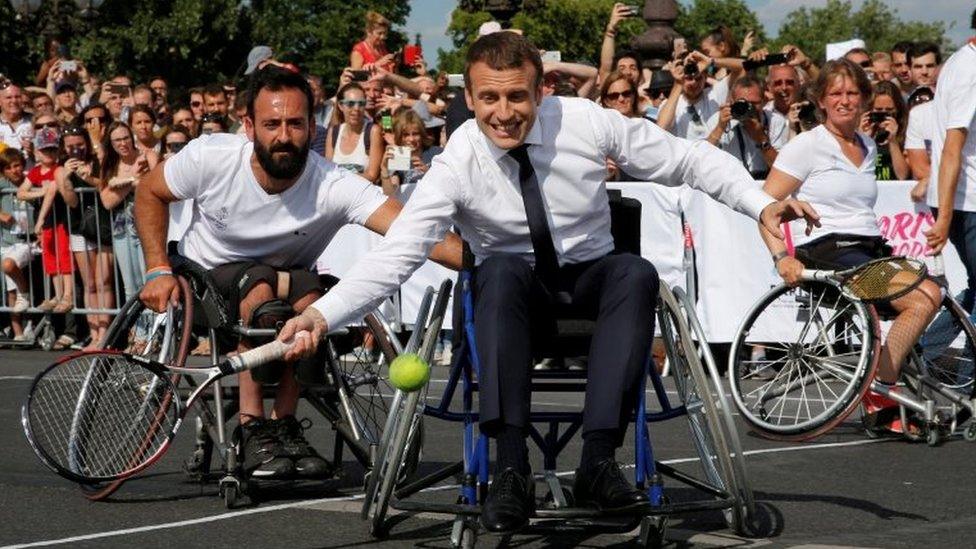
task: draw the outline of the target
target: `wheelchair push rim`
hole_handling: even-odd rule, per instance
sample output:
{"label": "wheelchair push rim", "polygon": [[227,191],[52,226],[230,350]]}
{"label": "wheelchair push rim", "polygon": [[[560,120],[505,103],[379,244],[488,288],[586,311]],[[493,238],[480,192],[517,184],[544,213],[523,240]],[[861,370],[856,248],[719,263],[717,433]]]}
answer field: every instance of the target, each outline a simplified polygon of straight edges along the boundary
{"label": "wheelchair push rim", "polygon": [[726,411],[719,408],[699,357],[699,350],[694,344],[685,314],[672,292],[662,286],[658,314],[662,332],[671,366],[671,372],[680,400],[685,407],[690,431],[706,479],[714,487],[726,493],[734,503],[725,512],[726,523],[738,534],[749,535],[754,531],[752,521],[755,515],[754,499],[746,476],[740,445],[731,443],[734,436],[737,443],[736,431],[729,431],[725,415]]}
{"label": "wheelchair push rim", "polygon": [[[830,282],[807,282],[796,288],[780,285],[767,292],[747,314],[732,344],[729,360],[730,384],[734,401],[743,419],[761,436],[775,440],[798,441],[809,440],[831,430],[855,410],[874,377],[880,354],[879,319],[873,307],[846,297]],[[772,337],[752,338],[752,333],[772,329],[778,332],[776,341],[764,341]]]}

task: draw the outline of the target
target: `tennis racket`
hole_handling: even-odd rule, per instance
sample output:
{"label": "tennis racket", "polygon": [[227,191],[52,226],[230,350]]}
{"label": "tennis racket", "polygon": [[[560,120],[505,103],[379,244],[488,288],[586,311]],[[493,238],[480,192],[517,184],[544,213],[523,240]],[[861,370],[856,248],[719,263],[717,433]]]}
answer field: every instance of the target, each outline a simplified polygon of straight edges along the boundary
{"label": "tennis racket", "polygon": [[[64,357],[40,373],[34,380],[22,409],[23,428],[32,448],[41,461],[59,475],[73,481],[88,484],[125,479],[147,468],[164,455],[192,405],[215,381],[281,358],[299,337],[310,337],[309,332],[299,332],[291,343],[275,341],[229,358],[211,368],[190,368],[165,365],[145,358],[114,351],[87,352]],[[171,379],[173,373],[207,378],[190,395],[184,405]]]}
{"label": "tennis racket", "polygon": [[869,303],[894,300],[906,294],[918,286],[927,277],[927,268],[923,260],[907,257],[892,257],[873,260],[857,267],[840,271],[811,270],[803,269],[802,279],[813,281],[830,281],[836,283],[847,297]]}

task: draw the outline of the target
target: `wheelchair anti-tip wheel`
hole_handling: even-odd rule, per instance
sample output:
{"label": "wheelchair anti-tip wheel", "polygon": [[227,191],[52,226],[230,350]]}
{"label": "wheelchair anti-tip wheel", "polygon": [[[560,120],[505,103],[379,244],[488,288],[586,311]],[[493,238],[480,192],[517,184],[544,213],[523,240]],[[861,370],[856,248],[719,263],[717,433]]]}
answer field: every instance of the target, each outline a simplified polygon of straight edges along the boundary
{"label": "wheelchair anti-tip wheel", "polygon": [[733,461],[742,459],[741,449],[734,453],[730,441],[737,434],[728,431],[728,424],[724,415],[728,410],[720,410],[712,393],[711,386],[703,368],[687,322],[677,300],[670,290],[661,286],[658,314],[661,332],[671,366],[671,373],[681,402],[685,408],[690,430],[705,477],[710,485],[727,494],[734,502],[725,517],[730,527],[739,534],[748,535],[753,531],[750,522],[754,513],[753,497],[745,474],[744,465]]}
{"label": "wheelchair anti-tip wheel", "polygon": [[857,406],[873,380],[878,361],[880,345],[878,317],[873,308],[859,301],[847,298],[832,283],[808,282],[797,287],[777,286],[763,296],[746,316],[733,342],[730,353],[729,378],[734,401],[744,420],[762,436],[773,439],[796,441],[812,439],[828,431],[843,421]]}

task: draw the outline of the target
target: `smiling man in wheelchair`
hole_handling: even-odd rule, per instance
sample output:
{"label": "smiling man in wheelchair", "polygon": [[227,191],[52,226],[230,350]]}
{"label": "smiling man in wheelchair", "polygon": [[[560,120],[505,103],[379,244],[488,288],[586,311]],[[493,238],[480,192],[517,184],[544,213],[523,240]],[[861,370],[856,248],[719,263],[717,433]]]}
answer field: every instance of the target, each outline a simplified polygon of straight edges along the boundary
{"label": "smiling man in wheelchair", "polygon": [[[192,219],[177,247],[180,255],[208,270],[217,289],[228,305],[230,321],[257,328],[270,328],[303,310],[327,290],[311,268],[337,231],[346,224],[359,224],[383,235],[402,206],[396,201],[385,197],[380,188],[308,151],[315,131],[312,107],[313,96],[305,77],[271,66],[252,76],[245,126],[247,136],[220,134],[200,137],[151,172],[137,190],[135,215],[147,265],[146,284],[139,296],[148,307],[160,312],[179,299],[179,290],[167,252],[168,203],[192,199]],[[292,363],[278,362],[239,375],[242,464],[246,475],[265,479],[328,477],[332,468],[307,442],[295,415],[300,389]],[[457,269],[460,264],[460,241],[455,238],[453,247],[436,246],[432,257]],[[278,383],[272,416],[265,419],[263,384]],[[246,340],[223,342],[225,351],[246,349],[254,344]]]}
{"label": "smiling man in wheelchair", "polygon": [[614,247],[605,182],[607,157],[639,179],[675,186],[686,182],[777,232],[780,222],[802,215],[814,222],[816,214],[801,202],[774,200],[760,190],[743,167],[731,156],[704,142],[694,143],[672,136],[646,120],[626,118],[585,99],[543,97],[540,51],[516,33],[500,32],[480,38],[468,51],[465,70],[466,100],[476,115],[454,132],[444,152],[438,156],[382,243],[361,260],[335,288],[286,325],[279,337],[286,340],[298,329],[313,330],[313,339],[299,341],[291,356],[309,354],[328,326],[341,325],[390,295],[423,261],[428,250],[455,223],[476,257],[473,284],[476,351],[480,359],[479,428],[496,442],[496,467],[488,498],[482,509],[482,522],[489,531],[511,532],[525,525],[535,506],[526,442],[531,396],[529,388],[534,346],[553,333],[553,312],[569,308],[596,322],[589,354],[589,370],[583,415],[583,452],[574,487],[577,503],[613,510],[641,504],[648,498],[625,479],[613,455],[621,444],[653,338],[658,276],[652,264],[637,255],[611,253]]}

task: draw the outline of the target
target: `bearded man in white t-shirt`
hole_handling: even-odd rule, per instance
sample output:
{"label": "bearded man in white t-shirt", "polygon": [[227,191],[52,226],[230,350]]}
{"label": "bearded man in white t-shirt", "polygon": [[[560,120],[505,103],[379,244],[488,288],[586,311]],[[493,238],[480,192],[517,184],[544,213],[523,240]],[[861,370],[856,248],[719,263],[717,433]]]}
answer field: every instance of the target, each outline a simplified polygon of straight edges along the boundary
{"label": "bearded man in white t-shirt", "polygon": [[[191,199],[192,217],[178,245],[179,254],[210,270],[211,277],[229,305],[231,319],[250,327],[261,322],[263,304],[283,299],[298,313],[324,294],[323,281],[310,269],[340,227],[353,222],[383,235],[402,207],[396,200],[386,198],[379,187],[309,151],[315,131],[312,90],[301,74],[271,66],[255,73],[249,86],[250,101],[244,121],[245,135],[218,134],[200,137],[152,171],[137,189],[135,215],[147,265],[146,285],[139,294],[145,305],[159,312],[180,296],[167,253],[168,204]],[[333,469],[305,440],[295,416],[299,391],[293,364],[275,363],[239,375],[242,466],[252,478],[323,478]],[[448,246],[438,245],[430,256],[449,266],[460,267],[460,239]],[[263,383],[278,383],[272,415],[266,419],[263,403]],[[237,350],[248,348],[248,342],[241,341]]]}

